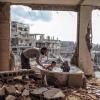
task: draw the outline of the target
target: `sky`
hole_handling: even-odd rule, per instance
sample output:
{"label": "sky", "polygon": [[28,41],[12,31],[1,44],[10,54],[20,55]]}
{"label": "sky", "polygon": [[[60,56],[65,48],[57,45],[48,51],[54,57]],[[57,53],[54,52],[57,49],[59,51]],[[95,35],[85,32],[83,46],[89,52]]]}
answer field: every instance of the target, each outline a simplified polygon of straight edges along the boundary
{"label": "sky", "polygon": [[93,39],[93,43],[98,44],[100,44],[100,10],[94,10],[92,13],[92,29]]}
{"label": "sky", "polygon": [[[77,14],[76,12],[66,11],[54,11],[32,10],[31,8],[23,6],[17,6],[13,5],[12,7],[11,5],[11,20],[14,21],[15,21],[27,24],[30,26],[30,34],[38,33],[43,34],[45,34],[45,36],[54,36],[56,40],[56,38],[57,38],[64,41],[74,41],[74,42],[76,41],[77,29]],[[100,30],[100,11],[98,10],[96,10],[92,12],[92,25],[94,28],[92,29],[93,37],[93,43],[98,44],[96,43],[100,44],[99,34]]]}

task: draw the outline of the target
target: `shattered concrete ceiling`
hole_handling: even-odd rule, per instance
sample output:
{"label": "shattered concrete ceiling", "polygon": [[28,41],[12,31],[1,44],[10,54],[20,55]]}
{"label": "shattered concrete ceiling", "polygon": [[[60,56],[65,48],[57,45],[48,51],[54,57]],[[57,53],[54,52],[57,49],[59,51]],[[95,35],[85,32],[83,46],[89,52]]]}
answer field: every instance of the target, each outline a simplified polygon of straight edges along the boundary
{"label": "shattered concrete ceiling", "polygon": [[22,3],[27,4],[61,4],[69,6],[74,6],[79,4],[84,5],[89,5],[96,6],[100,6],[100,0],[0,0],[0,2],[7,2],[21,4],[21,3],[24,4]]}
{"label": "shattered concrete ceiling", "polygon": [[4,3],[2,2],[8,2],[12,4],[20,5],[24,5],[29,6],[34,9],[38,9],[36,10],[41,9],[47,9],[50,10],[48,9],[52,10],[50,9],[60,10],[60,9],[64,10],[68,9],[71,10],[69,9],[74,9],[74,10],[78,8],[78,6],[82,5],[86,6],[87,5],[100,8],[100,0],[0,0],[0,2]]}

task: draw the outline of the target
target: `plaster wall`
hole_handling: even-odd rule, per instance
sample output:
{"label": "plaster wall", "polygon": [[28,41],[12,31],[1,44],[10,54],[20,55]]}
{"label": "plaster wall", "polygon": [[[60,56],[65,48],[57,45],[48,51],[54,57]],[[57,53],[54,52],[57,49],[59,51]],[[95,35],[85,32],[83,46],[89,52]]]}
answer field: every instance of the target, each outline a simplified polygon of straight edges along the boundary
{"label": "plaster wall", "polygon": [[9,50],[10,46],[9,48],[10,38],[10,4],[9,3],[5,3],[5,4],[0,3],[0,71],[4,71],[9,70],[9,66],[8,68],[9,64]]}

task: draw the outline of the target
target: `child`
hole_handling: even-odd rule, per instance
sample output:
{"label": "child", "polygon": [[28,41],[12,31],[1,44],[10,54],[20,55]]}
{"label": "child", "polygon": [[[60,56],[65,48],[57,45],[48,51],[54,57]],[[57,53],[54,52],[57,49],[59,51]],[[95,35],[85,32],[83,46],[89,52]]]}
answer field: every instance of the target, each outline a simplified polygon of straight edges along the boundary
{"label": "child", "polygon": [[68,65],[68,61],[65,61],[65,63],[64,61],[61,67],[61,68],[63,71],[64,72],[69,72],[70,70],[70,66]]}
{"label": "child", "polygon": [[55,61],[51,61],[53,62],[48,66],[46,68],[47,70],[52,71],[52,69],[56,66],[56,62]]}

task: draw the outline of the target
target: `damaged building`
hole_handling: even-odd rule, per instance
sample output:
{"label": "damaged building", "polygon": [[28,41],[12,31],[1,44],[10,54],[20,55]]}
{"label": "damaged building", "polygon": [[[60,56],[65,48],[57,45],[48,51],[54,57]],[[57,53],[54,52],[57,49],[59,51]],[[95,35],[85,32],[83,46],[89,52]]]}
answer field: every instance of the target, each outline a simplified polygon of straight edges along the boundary
{"label": "damaged building", "polygon": [[[6,76],[6,79],[11,76],[22,75],[26,75],[28,71],[22,71],[20,74],[18,70],[17,72],[9,71],[9,67],[10,51],[10,40],[11,42],[10,33],[10,25],[11,27],[10,18],[10,6],[13,5],[23,5],[31,7],[34,10],[50,10],[69,11],[73,11],[77,12],[78,15],[77,20],[78,18],[77,27],[77,41],[76,45],[75,52],[72,58],[72,63],[78,66],[83,71],[80,73],[75,73],[75,76],[72,72],[72,74],[68,73],[69,74],[63,73],[49,72],[45,70],[40,70],[43,72],[42,75],[47,76],[54,77],[52,78],[56,80],[52,81],[57,84],[59,83],[64,84],[69,86],[69,85],[73,86],[78,85],[79,87],[84,85],[84,81],[83,76],[85,75],[89,77],[94,75],[93,67],[93,63],[91,59],[91,54],[90,54],[92,42],[92,35],[91,14],[94,9],[100,9],[100,1],[98,0],[54,0],[56,1],[52,0],[0,0],[0,64],[1,78],[5,78]],[[41,94],[46,99],[58,99],[58,94],[68,93],[69,92],[77,95],[83,97],[87,96],[87,94],[89,95],[88,98],[90,97],[91,98],[87,100],[100,100],[95,96],[100,96],[98,91],[100,91],[100,90],[97,91],[95,90],[99,88],[96,86],[100,86],[97,83],[96,84],[94,79],[91,83],[91,81],[88,82],[86,90],[82,90],[80,88],[77,92],[77,90],[72,90],[75,92],[70,92],[71,90],[64,91],[63,93],[57,89],[56,89],[51,90],[52,87],[44,91],[48,91],[46,92],[43,91],[43,92],[39,94],[38,98],[40,98]],[[5,87],[8,94],[7,96],[11,95],[16,92],[16,88],[11,89],[7,85],[4,87],[1,86],[1,91],[3,97],[5,92],[2,92],[3,91],[5,90]],[[27,98],[30,94],[28,94],[32,91],[27,91],[29,88],[29,84],[28,87],[26,85],[24,91],[20,93],[21,95]],[[51,98],[48,98],[48,97],[51,92]],[[35,97],[33,95],[37,93],[35,89],[35,93],[31,96]],[[62,100],[64,100],[64,95],[62,95]],[[15,90],[15,92],[10,91],[8,90]],[[57,95],[55,96],[53,95],[57,92]],[[92,90],[87,92],[87,89]],[[17,85],[17,90],[19,90]],[[66,83],[67,81],[68,83],[67,85]],[[81,90],[82,95],[80,93]],[[93,94],[94,92],[95,94],[94,96]],[[36,97],[35,99],[32,100],[36,100]],[[26,91],[28,92],[23,92]],[[49,91],[50,93],[47,92]],[[5,72],[6,70],[6,74]],[[94,84],[94,88],[93,86]]]}

